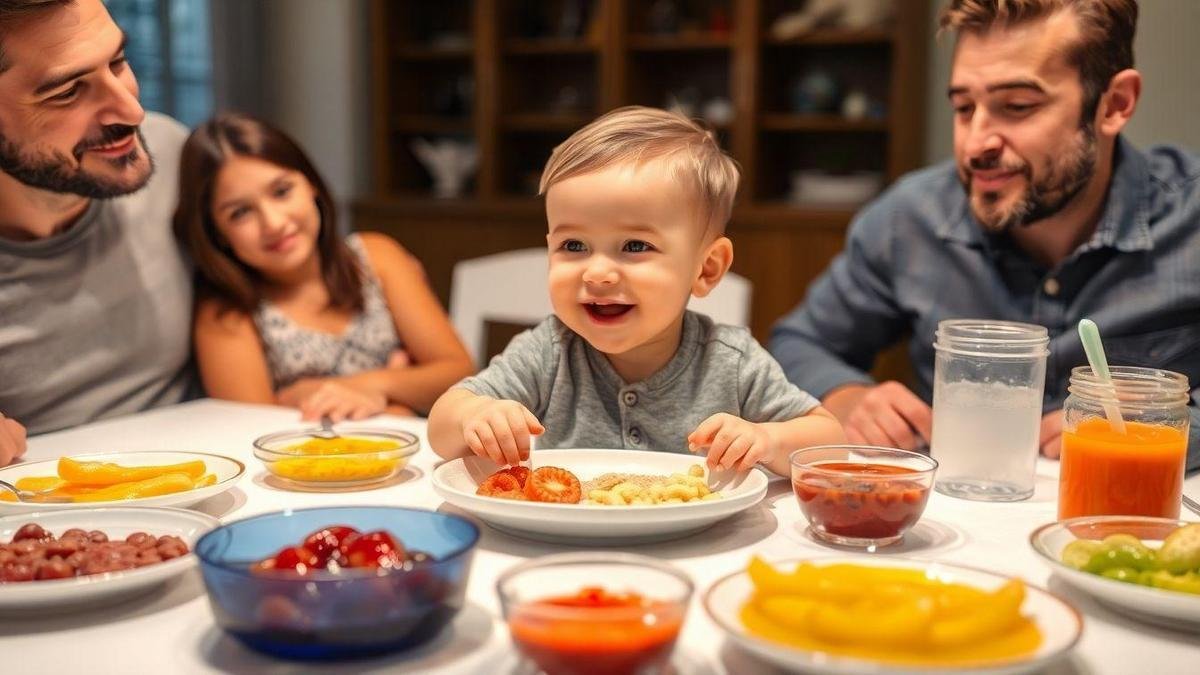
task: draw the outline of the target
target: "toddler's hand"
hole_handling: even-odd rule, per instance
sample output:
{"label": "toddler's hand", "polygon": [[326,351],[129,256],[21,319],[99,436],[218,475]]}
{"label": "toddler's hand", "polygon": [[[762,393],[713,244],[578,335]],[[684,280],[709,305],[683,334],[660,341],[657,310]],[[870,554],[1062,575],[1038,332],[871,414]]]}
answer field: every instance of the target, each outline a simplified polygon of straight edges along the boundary
{"label": "toddler's hand", "polygon": [[710,469],[720,468],[736,468],[741,471],[752,469],[758,462],[770,456],[772,441],[769,434],[762,426],[726,413],[717,413],[706,419],[688,436],[689,450],[693,452],[700,452],[707,448],[707,464]]}
{"label": "toddler's hand", "polygon": [[387,406],[387,397],[380,393],[365,391],[331,380],[326,380],[318,386],[298,404],[304,420],[315,420],[327,415],[335,422],[347,419],[357,420],[383,413]]}
{"label": "toddler's hand", "polygon": [[463,418],[462,427],[465,442],[473,453],[502,465],[517,464],[528,457],[531,443],[531,435],[540,435],[545,429],[529,410],[516,401],[487,399],[472,410]]}

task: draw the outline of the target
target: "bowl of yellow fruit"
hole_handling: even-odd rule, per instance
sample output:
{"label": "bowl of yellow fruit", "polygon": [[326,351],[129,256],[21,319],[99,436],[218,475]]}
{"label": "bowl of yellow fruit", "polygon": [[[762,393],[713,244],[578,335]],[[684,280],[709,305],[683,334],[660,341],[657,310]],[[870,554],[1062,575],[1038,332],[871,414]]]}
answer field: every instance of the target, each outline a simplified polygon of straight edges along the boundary
{"label": "bowl of yellow fruit", "polygon": [[307,488],[340,488],[357,487],[386,481],[401,471],[421,446],[417,435],[405,431],[365,427],[339,427],[335,433],[318,428],[276,432],[254,440],[254,454],[274,476],[288,483]]}
{"label": "bowl of yellow fruit", "polygon": [[718,580],[705,594],[704,605],[711,618],[741,648],[791,671],[853,674],[936,673],[1008,674],[1040,671],[1068,654],[1082,634],[1082,619],[1077,611],[1058,597],[1015,578],[954,564],[897,558],[833,557],[771,563],[754,556],[745,569]]}

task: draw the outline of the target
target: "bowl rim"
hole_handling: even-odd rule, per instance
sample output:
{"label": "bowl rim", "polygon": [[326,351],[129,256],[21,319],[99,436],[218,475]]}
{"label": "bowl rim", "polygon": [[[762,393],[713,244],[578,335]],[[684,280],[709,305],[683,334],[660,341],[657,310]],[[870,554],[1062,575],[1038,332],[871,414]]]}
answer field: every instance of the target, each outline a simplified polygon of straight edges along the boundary
{"label": "bowl rim", "polygon": [[[494,585],[501,607],[502,618],[507,622],[512,608],[525,603],[512,603],[505,594],[504,585],[519,575],[535,570],[550,568],[561,565],[586,564],[611,564],[648,568],[666,574],[682,582],[684,589],[683,597],[659,601],[667,608],[680,610],[680,630],[687,613],[687,609],[696,593],[696,585],[687,572],[670,563],[646,555],[615,551],[575,551],[540,556],[522,561],[504,570],[497,578]],[[539,617],[578,621],[584,616],[591,620],[599,618],[616,619],[633,616],[643,616],[649,611],[656,614],[664,613],[646,608],[632,608],[622,607],[607,609],[586,608],[586,615],[580,613],[583,608],[565,607],[550,607],[538,613]]]}
{"label": "bowl rim", "polygon": [[925,469],[912,469],[913,473],[923,478],[934,474],[939,466],[938,461],[927,454],[919,452],[884,446],[853,444],[830,444],[806,447],[798,449],[790,453],[788,457],[790,469],[794,470],[799,468],[822,475],[833,477],[852,477],[859,479],[878,481],[883,480],[895,480],[903,477],[896,475],[885,475],[863,472],[822,469],[820,465],[801,463],[798,458],[803,454],[819,450],[837,449],[882,451],[895,454],[902,458],[914,459],[925,464]]}
{"label": "bowl rim", "polygon": [[[1035,661],[1048,665],[1072,651],[1081,639],[1085,625],[1083,614],[1067,599],[1043,587],[1030,582],[1020,575],[1011,575],[980,567],[941,560],[904,557],[871,557],[849,554],[764,560],[773,566],[792,563],[861,564],[893,568],[908,565],[908,569],[927,569],[932,566],[963,570],[1005,580],[1020,580],[1025,587],[1041,593],[1065,607],[1073,619],[1075,626],[1072,639],[1058,651],[1046,655]],[[711,596],[718,586],[739,575],[749,575],[745,568],[720,576],[709,585],[700,599],[705,612],[713,623],[726,634],[771,645],[772,647],[820,657],[822,663],[833,666],[864,665],[890,667],[895,664],[818,650],[807,650],[746,633],[736,632],[721,619],[711,605]],[[1030,660],[1027,656],[1006,659],[953,665],[921,664],[915,667],[928,672],[949,672],[958,673],[1017,666]]]}
{"label": "bowl rim", "polygon": [[338,582],[385,577],[410,571],[405,569],[389,568],[382,574],[378,571],[386,568],[373,568],[371,573],[359,573],[352,567],[336,574],[298,575],[294,576],[281,574],[268,576],[254,573],[243,562],[231,563],[212,559],[200,552],[206,539],[213,537],[233,526],[261,519],[320,511],[332,512],[368,509],[419,513],[441,517],[460,522],[468,526],[472,534],[470,540],[460,545],[444,556],[413,569],[428,569],[448,564],[472,553],[481,536],[481,528],[470,519],[454,514],[414,507],[382,505],[341,505],[337,506],[319,506],[294,509],[290,508],[253,515],[224,523],[210,530],[197,539],[192,550],[202,567],[209,566],[255,580],[320,582]]}
{"label": "bowl rim", "polygon": [[280,450],[266,447],[266,443],[291,438],[320,438],[324,430],[319,427],[312,427],[271,432],[258,437],[252,443],[257,458],[264,459],[260,453],[280,458],[302,457],[306,458],[349,457],[387,453],[394,454],[399,458],[408,457],[419,451],[421,443],[418,435],[406,430],[364,426],[337,428],[337,434],[342,437],[356,435],[385,437],[401,441],[399,447],[383,450],[369,450],[358,452],[347,452],[325,455],[318,454],[310,455],[284,452]]}

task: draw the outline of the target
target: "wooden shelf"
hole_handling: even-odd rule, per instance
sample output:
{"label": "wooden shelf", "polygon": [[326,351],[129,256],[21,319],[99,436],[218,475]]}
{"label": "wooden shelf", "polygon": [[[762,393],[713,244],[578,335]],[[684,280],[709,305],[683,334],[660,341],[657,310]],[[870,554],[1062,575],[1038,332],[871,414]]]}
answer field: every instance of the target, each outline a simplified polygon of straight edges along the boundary
{"label": "wooden shelf", "polygon": [[438,61],[469,60],[473,54],[473,48],[469,45],[442,47],[430,45],[404,45],[398,47],[395,51],[396,56],[401,59],[411,61]]}
{"label": "wooden shelf", "polygon": [[469,134],[473,129],[471,117],[446,117],[435,115],[399,115],[392,118],[392,124],[394,129],[399,132],[406,133]]}
{"label": "wooden shelf", "polygon": [[869,118],[853,119],[831,114],[809,114],[767,113],[760,116],[760,128],[765,131],[826,132],[887,132],[889,127],[887,119],[875,119]]}
{"label": "wooden shelf", "polygon": [[729,49],[732,43],[729,34],[697,33],[699,34],[667,35],[635,35],[630,37],[629,46],[632,51],[659,52],[715,50]]}
{"label": "wooden shelf", "polygon": [[840,229],[847,226],[861,205],[828,205],[810,206],[800,205],[783,200],[768,200],[741,205],[735,209],[732,219],[733,227],[754,229],[769,228],[794,228],[799,227]]}
{"label": "wooden shelf", "polygon": [[794,46],[844,46],[867,45],[884,45],[891,44],[894,38],[893,31],[886,29],[848,30],[843,29],[822,29],[798,36],[794,38],[780,39],[768,34],[765,41],[771,45]]}
{"label": "wooden shelf", "polygon": [[586,40],[574,38],[539,38],[537,39],[512,39],[503,44],[502,49],[504,53],[516,55],[555,55],[578,54],[588,54],[597,52],[597,45]]}
{"label": "wooden shelf", "polygon": [[594,115],[589,113],[552,113],[533,112],[529,113],[517,113],[501,116],[500,124],[503,129],[511,131],[542,132],[572,132],[585,125],[594,119]]}

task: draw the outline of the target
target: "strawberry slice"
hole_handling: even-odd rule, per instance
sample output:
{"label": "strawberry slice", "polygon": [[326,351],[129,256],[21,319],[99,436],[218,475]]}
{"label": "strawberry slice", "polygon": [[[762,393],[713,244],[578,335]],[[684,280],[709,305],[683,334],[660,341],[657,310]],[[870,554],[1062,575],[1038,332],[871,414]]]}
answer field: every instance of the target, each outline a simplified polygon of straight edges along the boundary
{"label": "strawberry slice", "polygon": [[524,488],[526,496],[533,501],[559,503],[579,503],[581,496],[581,486],[577,477],[572,473],[564,469],[556,467],[540,467],[532,472]]}
{"label": "strawberry slice", "polygon": [[489,476],[477,489],[477,495],[486,496],[496,496],[500,493],[505,492],[518,491],[522,489],[522,486],[516,477],[505,470],[500,470]]}
{"label": "strawberry slice", "polygon": [[510,474],[516,478],[522,489],[524,488],[528,481],[531,471],[528,467],[520,465],[514,465],[501,470]]}

